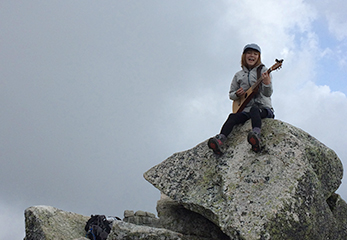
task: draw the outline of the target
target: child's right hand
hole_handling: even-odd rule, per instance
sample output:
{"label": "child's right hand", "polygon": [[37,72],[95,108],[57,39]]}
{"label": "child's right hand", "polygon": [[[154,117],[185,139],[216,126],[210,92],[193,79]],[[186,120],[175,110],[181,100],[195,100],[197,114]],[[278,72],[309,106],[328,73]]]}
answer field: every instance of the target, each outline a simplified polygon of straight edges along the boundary
{"label": "child's right hand", "polygon": [[241,86],[236,92],[236,95],[239,97],[244,95],[245,93],[245,92]]}

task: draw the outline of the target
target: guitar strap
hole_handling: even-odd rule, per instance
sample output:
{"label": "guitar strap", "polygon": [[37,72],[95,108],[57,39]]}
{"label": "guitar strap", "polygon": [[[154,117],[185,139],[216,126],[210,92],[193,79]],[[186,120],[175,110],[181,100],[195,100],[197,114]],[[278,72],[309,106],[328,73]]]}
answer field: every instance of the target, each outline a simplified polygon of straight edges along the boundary
{"label": "guitar strap", "polygon": [[264,66],[264,64],[263,64],[259,65],[259,67],[257,69],[257,81],[261,76],[261,71]]}
{"label": "guitar strap", "polygon": [[[264,64],[263,64],[259,65],[259,67],[257,69],[257,80],[260,79],[261,75],[261,71],[264,66]],[[256,93],[258,91],[259,87],[256,89]]]}

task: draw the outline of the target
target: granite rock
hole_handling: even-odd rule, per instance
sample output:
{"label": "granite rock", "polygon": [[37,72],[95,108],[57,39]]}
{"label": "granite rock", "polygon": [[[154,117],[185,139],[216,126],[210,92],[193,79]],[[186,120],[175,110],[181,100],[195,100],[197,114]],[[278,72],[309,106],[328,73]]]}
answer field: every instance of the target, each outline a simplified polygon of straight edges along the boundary
{"label": "granite rock", "polygon": [[87,234],[84,229],[85,225],[89,218],[89,217],[70,212],[63,211],[59,209],[49,206],[33,206],[25,209],[25,227],[26,235],[25,240],[70,240],[79,239]]}
{"label": "granite rock", "polygon": [[282,121],[271,119],[264,119],[262,129],[262,142],[263,148],[261,153],[253,153],[247,140],[247,135],[251,128],[250,121],[235,128],[224,145],[224,154],[220,157],[216,156],[207,146],[207,140],[201,143],[192,149],[174,154],[166,160],[147,171],[144,175],[145,179],[170,198],[186,208],[203,216],[215,224],[232,239],[245,239],[249,240],[258,239],[318,239],[344,239],[347,234],[346,227],[346,215],[338,215],[337,208],[341,212],[346,213],[346,204],[335,192],[340,185],[343,174],[342,164],[335,152],[304,131]]}

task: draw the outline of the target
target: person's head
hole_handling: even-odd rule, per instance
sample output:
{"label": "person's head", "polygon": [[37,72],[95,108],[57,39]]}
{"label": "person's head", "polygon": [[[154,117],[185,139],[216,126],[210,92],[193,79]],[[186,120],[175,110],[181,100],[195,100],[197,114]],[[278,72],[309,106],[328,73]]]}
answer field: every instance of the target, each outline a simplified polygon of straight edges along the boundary
{"label": "person's head", "polygon": [[241,59],[241,64],[242,68],[244,66],[248,68],[249,69],[251,69],[261,64],[261,51],[260,47],[256,44],[252,43],[253,44],[248,44],[244,47],[243,52]]}

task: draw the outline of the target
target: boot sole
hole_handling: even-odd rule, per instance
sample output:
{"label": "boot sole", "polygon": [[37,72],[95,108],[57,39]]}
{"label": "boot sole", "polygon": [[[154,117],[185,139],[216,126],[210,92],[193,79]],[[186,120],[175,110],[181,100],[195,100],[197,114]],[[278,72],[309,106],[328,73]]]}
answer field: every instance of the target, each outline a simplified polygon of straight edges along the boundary
{"label": "boot sole", "polygon": [[252,146],[252,150],[257,153],[259,153],[261,151],[260,147],[260,143],[257,137],[255,136],[251,133],[248,136],[248,141],[251,145]]}
{"label": "boot sole", "polygon": [[223,154],[219,148],[218,143],[217,144],[213,138],[211,138],[210,140],[209,138],[208,144],[209,148],[211,148],[215,154],[220,155],[222,155]]}

